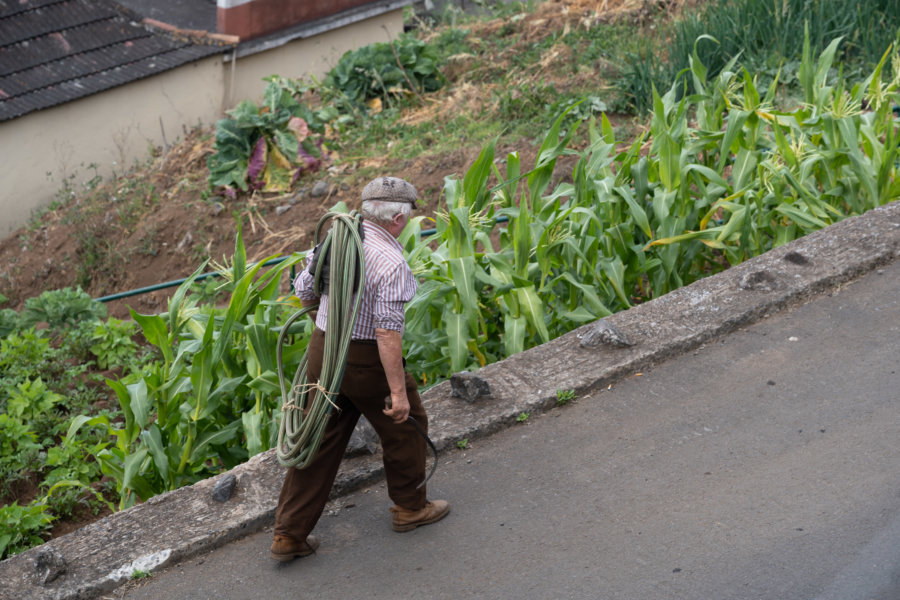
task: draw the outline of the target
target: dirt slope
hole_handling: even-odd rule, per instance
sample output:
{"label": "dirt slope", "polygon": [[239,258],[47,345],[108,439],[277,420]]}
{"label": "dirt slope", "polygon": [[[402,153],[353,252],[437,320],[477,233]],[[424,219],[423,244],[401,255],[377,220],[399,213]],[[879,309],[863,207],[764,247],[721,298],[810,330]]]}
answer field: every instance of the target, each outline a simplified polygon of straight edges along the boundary
{"label": "dirt slope", "polygon": [[[237,226],[240,222],[250,260],[310,248],[316,222],[338,200],[357,208],[359,191],[368,179],[383,173],[405,178],[417,186],[426,213],[438,206],[445,175],[462,176],[482,146],[462,147],[446,153],[409,157],[401,161],[373,158],[356,163],[336,163],[329,170],[301,179],[292,194],[278,196],[246,195],[233,199],[210,195],[206,185],[206,157],[213,151],[213,128],[194,130],[172,148],[158,148],[146,165],[93,188],[66,195],[60,206],[47,212],[0,242],[0,292],[9,299],[3,307],[21,308],[25,300],[46,290],[79,285],[95,298],[189,276],[206,257],[219,261],[232,254]],[[535,12],[517,22],[523,45],[568,27],[585,27],[594,22],[625,18],[640,22],[651,8],[679,9],[686,0],[561,0],[542,3]],[[425,105],[408,110],[402,119],[411,123],[435,118],[458,110],[483,111],[490,100],[490,82],[473,84],[464,72],[448,73],[451,85],[426,99]],[[129,305],[142,314],[163,310],[172,288],[108,303],[111,316],[127,316]],[[520,151],[523,165],[534,164],[535,140],[497,148],[498,158],[513,150]],[[504,23],[502,19],[471,26],[476,35],[489,36]],[[541,76],[553,81],[554,70],[551,61],[541,69]],[[557,176],[566,177],[572,166],[561,160]],[[568,78],[561,72],[556,83],[564,89]],[[535,138],[543,135],[546,124],[536,124]],[[313,195],[316,184],[327,189],[326,195]]]}

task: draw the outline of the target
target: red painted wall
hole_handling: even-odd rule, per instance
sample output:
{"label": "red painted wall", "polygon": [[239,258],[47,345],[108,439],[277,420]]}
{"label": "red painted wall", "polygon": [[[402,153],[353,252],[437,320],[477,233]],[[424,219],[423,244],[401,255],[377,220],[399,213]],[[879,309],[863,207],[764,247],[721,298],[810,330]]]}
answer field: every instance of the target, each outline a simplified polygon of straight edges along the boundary
{"label": "red painted wall", "polygon": [[308,22],[352,8],[371,3],[371,0],[254,0],[231,8],[217,8],[217,29],[219,33],[238,36],[243,40],[264,35],[295,25]]}

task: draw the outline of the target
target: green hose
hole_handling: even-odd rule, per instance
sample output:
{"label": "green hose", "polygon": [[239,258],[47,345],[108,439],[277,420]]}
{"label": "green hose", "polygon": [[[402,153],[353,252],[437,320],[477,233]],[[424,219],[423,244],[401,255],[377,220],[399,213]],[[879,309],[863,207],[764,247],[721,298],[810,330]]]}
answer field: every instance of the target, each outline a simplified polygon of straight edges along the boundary
{"label": "green hose", "polygon": [[[291,316],[280,333],[276,347],[278,373],[283,401],[277,444],[277,458],[284,467],[306,468],[314,459],[321,444],[325,429],[343,378],[353,328],[360,310],[365,282],[365,268],[362,241],[359,232],[362,217],[356,210],[349,213],[328,213],[318,222],[315,238],[318,243],[322,227],[329,220],[333,220],[333,224],[320,250],[320,258],[330,252],[328,307],[322,370],[317,384],[308,383],[308,351],[304,355],[293,378],[290,389],[286,388],[282,359],[282,348],[286,335],[295,321],[317,307],[306,307]],[[314,274],[314,289],[319,290],[325,260],[319,259]]]}

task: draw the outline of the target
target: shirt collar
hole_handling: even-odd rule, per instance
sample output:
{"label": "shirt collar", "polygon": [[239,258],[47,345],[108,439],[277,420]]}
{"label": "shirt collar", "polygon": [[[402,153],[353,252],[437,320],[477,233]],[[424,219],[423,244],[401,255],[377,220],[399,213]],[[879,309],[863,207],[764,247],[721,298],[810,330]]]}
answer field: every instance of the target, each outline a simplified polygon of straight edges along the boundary
{"label": "shirt collar", "polygon": [[363,226],[366,236],[374,235],[388,243],[402,253],[403,249],[398,240],[391,235],[387,230],[373,222],[367,220],[363,220]]}

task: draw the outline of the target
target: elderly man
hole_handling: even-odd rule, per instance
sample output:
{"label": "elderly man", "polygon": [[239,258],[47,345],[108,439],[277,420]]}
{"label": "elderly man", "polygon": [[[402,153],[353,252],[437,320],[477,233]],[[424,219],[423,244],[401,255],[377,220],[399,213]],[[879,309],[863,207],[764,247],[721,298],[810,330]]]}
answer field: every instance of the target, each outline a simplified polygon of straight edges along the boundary
{"label": "elderly man", "polygon": [[[384,465],[389,497],[395,504],[391,509],[393,530],[403,532],[438,521],[449,512],[448,502],[440,500],[427,501],[425,487],[416,488],[425,480],[426,442],[407,417],[411,416],[427,431],[427,418],[413,377],[403,371],[402,336],[404,325],[404,306],[414,295],[417,285],[397,239],[407,223],[417,199],[416,189],[404,180],[392,177],[379,177],[366,185],[362,191],[363,249],[366,268],[364,294],[360,313],[352,333],[346,368],[336,403],[340,410],[332,412],[317,456],[306,470],[288,469],[279,498],[271,557],[282,562],[313,553],[319,544],[310,533],[321,516],[346,447],[360,415],[365,415],[381,439]],[[319,304],[315,330],[308,346],[308,372],[310,381],[316,381],[321,373],[325,330],[327,326],[327,292],[320,298],[313,292],[313,275],[306,269],[295,279],[295,292],[305,306]]]}

